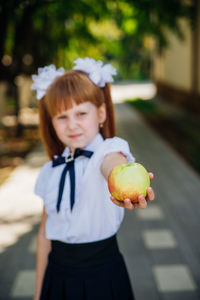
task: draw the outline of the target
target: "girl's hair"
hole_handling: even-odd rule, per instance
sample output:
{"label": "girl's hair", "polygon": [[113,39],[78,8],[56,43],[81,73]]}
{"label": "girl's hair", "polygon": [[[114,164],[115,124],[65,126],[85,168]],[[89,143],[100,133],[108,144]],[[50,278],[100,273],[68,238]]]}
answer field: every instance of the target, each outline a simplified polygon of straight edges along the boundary
{"label": "girl's hair", "polygon": [[58,138],[52,124],[52,118],[63,110],[66,110],[72,107],[72,102],[75,102],[77,105],[88,101],[95,105],[98,109],[104,102],[106,106],[106,120],[103,127],[99,129],[104,139],[109,138],[115,136],[115,129],[114,110],[110,90],[110,85],[107,83],[105,87],[101,88],[96,85],[91,81],[86,73],[82,71],[72,70],[59,77],[49,86],[45,96],[39,101],[39,112],[40,126],[41,136],[47,153],[50,159],[53,159],[54,155],[61,155],[65,148],[65,146]]}

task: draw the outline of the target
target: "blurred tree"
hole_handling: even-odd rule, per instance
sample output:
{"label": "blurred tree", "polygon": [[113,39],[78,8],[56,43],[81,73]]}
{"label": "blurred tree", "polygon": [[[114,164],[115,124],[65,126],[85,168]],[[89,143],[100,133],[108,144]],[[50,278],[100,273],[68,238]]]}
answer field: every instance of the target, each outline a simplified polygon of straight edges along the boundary
{"label": "blurred tree", "polygon": [[194,18],[194,1],[172,0],[168,1],[152,0],[118,0],[118,1],[109,1],[113,17],[116,21],[117,25],[123,32],[120,39],[118,55],[120,62],[120,68],[123,75],[127,77],[128,74],[132,74],[136,79],[148,78],[150,67],[150,56],[152,50],[156,45],[159,51],[168,46],[168,41],[166,31],[168,30],[176,34],[179,38],[183,39],[184,35],[179,22],[181,18],[187,18],[190,24]]}
{"label": "blurred tree", "polygon": [[[0,0],[0,81],[6,80],[10,84],[9,92],[15,97],[15,113],[18,117],[19,107],[17,92],[17,75],[22,74],[29,75],[34,73],[39,66],[42,66],[53,62],[58,66],[62,65],[66,68],[71,67],[72,61],[79,56],[92,56],[97,59],[102,58],[112,61],[113,64],[120,69],[119,78],[127,78],[131,75],[138,79],[148,77],[150,58],[149,54],[153,43],[152,37],[156,40],[161,49],[167,45],[167,41],[165,33],[166,28],[171,29],[181,37],[183,36],[179,24],[180,17],[191,17],[192,6],[185,1],[179,0],[162,1],[158,0],[141,0],[137,1],[131,0],[76,0],[72,1],[58,0]],[[20,133],[20,126],[18,126],[18,133]]]}
{"label": "blurred tree", "polygon": [[[88,30],[87,18],[98,20],[103,13],[106,14],[105,7],[105,0],[98,2],[93,0],[85,1],[69,1],[62,0],[58,1],[48,0],[1,0],[0,13],[0,81],[6,81],[10,84],[9,92],[14,96],[16,107],[15,113],[17,118],[19,113],[19,104],[17,92],[17,75],[22,74],[29,75],[35,72],[38,67],[47,64],[51,62],[60,63],[65,55],[63,50],[68,48],[75,39],[80,48],[82,42],[90,44],[94,44],[95,40]],[[20,134],[20,126],[18,126],[18,134]]]}

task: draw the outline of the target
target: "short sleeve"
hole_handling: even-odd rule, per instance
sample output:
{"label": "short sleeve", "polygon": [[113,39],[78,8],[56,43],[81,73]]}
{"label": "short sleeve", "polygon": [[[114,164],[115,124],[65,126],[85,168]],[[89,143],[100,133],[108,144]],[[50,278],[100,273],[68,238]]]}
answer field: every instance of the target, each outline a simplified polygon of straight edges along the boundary
{"label": "short sleeve", "polygon": [[48,162],[44,164],[40,170],[34,189],[34,193],[44,199],[45,193],[46,184],[48,179],[49,170],[50,168],[51,162]]}
{"label": "short sleeve", "polygon": [[109,138],[105,140],[96,152],[95,154],[94,161],[95,165],[99,167],[101,164],[105,156],[110,153],[117,152],[121,152],[127,159],[129,163],[135,162],[135,158],[130,151],[130,149],[129,145],[127,141],[123,139],[118,137],[113,137],[115,138]]}

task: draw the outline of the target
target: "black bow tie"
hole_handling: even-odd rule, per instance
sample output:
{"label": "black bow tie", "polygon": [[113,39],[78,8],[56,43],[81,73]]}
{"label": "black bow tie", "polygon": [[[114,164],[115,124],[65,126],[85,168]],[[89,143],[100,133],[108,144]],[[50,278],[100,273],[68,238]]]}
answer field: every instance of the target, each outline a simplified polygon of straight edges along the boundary
{"label": "black bow tie", "polygon": [[64,188],[65,180],[67,171],[69,170],[70,180],[70,188],[71,186],[70,193],[70,197],[71,211],[72,209],[74,204],[75,192],[75,176],[74,159],[78,157],[79,156],[85,156],[89,158],[92,156],[93,152],[77,148],[74,153],[75,154],[70,154],[70,155],[66,157],[62,156],[58,156],[57,158],[52,161],[52,167],[55,167],[62,164],[66,163],[66,165],[62,172],[59,185],[59,190],[56,208],[57,208],[57,212],[59,212],[60,208],[61,201]]}

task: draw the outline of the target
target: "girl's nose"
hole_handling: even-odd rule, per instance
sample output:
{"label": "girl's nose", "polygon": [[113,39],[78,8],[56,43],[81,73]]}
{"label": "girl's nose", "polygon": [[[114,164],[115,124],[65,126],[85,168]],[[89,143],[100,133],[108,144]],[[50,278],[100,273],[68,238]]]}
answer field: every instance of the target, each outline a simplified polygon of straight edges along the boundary
{"label": "girl's nose", "polygon": [[72,118],[68,120],[68,124],[67,125],[69,130],[73,130],[77,128],[78,126],[78,124],[75,118]]}

